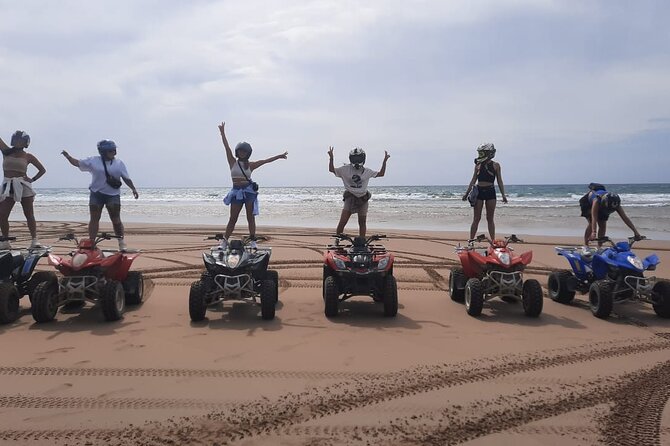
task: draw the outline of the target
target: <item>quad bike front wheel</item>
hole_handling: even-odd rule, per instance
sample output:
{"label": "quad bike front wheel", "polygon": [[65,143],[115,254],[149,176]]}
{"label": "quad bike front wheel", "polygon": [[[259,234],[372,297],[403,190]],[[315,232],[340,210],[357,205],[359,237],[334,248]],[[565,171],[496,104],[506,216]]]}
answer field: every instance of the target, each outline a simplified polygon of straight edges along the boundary
{"label": "quad bike front wheel", "polygon": [[110,280],[102,288],[100,293],[101,307],[103,315],[106,321],[116,321],[122,318],[125,307],[126,299],[123,286],[121,282]]}
{"label": "quad bike front wheel", "polygon": [[19,315],[19,293],[15,286],[11,283],[5,283],[0,283],[0,324],[5,324],[13,322],[17,320]]}
{"label": "quad bike front wheel", "polygon": [[452,300],[458,302],[463,302],[465,293],[464,289],[465,277],[464,272],[462,268],[454,268],[450,271],[449,280],[449,293]]}
{"label": "quad bike front wheel", "polygon": [[33,300],[31,310],[34,320],[38,323],[43,323],[53,321],[59,308],[58,295],[58,286],[57,282],[46,281],[37,285],[33,292]]}
{"label": "quad bike front wheel", "polygon": [[483,309],[484,299],[482,287],[482,282],[476,278],[471,278],[466,283],[464,293],[465,305],[467,313],[471,316],[476,317],[480,315]]}
{"label": "quad bike front wheel", "polygon": [[397,315],[398,307],[398,301],[397,282],[394,276],[389,274],[384,279],[384,294],[383,298],[384,312],[384,317],[394,317]]}
{"label": "quad bike front wheel", "polygon": [[263,320],[272,320],[275,316],[275,309],[277,290],[276,283],[272,278],[262,280],[261,286],[260,296],[261,304],[261,316]]}
{"label": "quad bike front wheel", "polygon": [[610,314],[613,308],[612,283],[607,280],[599,280],[591,284],[589,291],[589,301],[592,314],[597,317],[603,319],[607,318]]}
{"label": "quad bike front wheel", "polygon": [[572,276],[572,272],[567,270],[562,270],[560,271],[549,273],[547,285],[549,297],[554,301],[559,303],[566,304],[570,303],[574,299],[575,291],[568,290],[567,283]]}
{"label": "quad bike front wheel", "polygon": [[666,281],[659,281],[654,285],[653,290],[655,297],[653,305],[653,309],[659,317],[666,318],[670,318],[670,282]]}
{"label": "quad bike front wheel", "polygon": [[47,271],[38,271],[33,273],[27,284],[27,290],[30,302],[33,303],[33,296],[36,288],[40,283],[45,282],[57,282],[57,277],[55,273]]}
{"label": "quad bike front wheel", "polygon": [[267,270],[265,277],[267,279],[268,279],[272,280],[275,284],[275,289],[274,300],[275,304],[278,303],[279,287],[279,275],[277,271],[275,270]]}
{"label": "quad bike front wheel", "polygon": [[129,271],[125,281],[123,282],[123,286],[125,294],[125,303],[128,305],[138,305],[143,302],[144,294],[144,286],[142,273],[137,271]]}
{"label": "quad bike front wheel", "polygon": [[525,315],[531,317],[537,317],[541,314],[543,307],[543,294],[541,285],[536,279],[528,279],[523,283],[522,292],[522,302]]}
{"label": "quad bike front wheel", "polygon": [[197,322],[202,321],[205,317],[207,307],[206,296],[208,289],[205,281],[200,280],[192,283],[190,288],[189,299],[189,314],[192,321]]}
{"label": "quad bike front wheel", "polygon": [[330,276],[324,280],[324,288],[323,292],[324,304],[324,310],[325,316],[329,318],[338,316],[339,297],[339,293],[338,289],[337,284],[334,277]]}

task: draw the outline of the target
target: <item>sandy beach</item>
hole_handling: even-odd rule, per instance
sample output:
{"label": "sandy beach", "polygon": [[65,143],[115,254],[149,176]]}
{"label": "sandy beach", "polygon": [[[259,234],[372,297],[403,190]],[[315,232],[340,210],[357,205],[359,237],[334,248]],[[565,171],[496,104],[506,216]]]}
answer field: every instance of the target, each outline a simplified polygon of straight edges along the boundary
{"label": "sandy beach", "polygon": [[[259,306],[228,302],[208,310],[205,322],[191,323],[188,311],[189,286],[203,271],[201,252],[213,244],[203,238],[221,231],[221,227],[135,224],[126,227],[128,245],[143,251],[132,267],[145,273],[145,303],[129,309],[119,322],[104,322],[100,309],[92,306],[59,312],[54,323],[35,324],[26,298],[21,299],[21,316],[15,323],[0,326],[0,444],[55,445],[216,445],[523,445],[670,445],[670,320],[657,317],[649,304],[631,303],[616,306],[608,320],[593,318],[583,295],[569,305],[556,304],[546,296],[547,273],[568,266],[554,251],[554,245],[580,245],[581,227],[570,237],[523,236],[525,243],[514,246],[517,253],[533,250],[533,261],[525,275],[540,280],[545,294],[543,315],[536,319],[524,317],[521,304],[490,300],[480,318],[468,317],[463,305],[452,301],[447,293],[450,268],[456,265],[455,247],[467,237],[465,233],[386,230],[385,246],[396,254],[395,274],[399,289],[399,311],[396,318],[384,318],[381,306],[362,296],[345,302],[338,318],[327,319],[322,311],[322,258],[333,229],[259,228],[262,244],[273,248],[271,264],[280,274],[279,302],[274,321],[261,320]],[[49,222],[39,224],[40,239],[61,255],[74,246],[56,239],[70,230],[84,236],[86,223]],[[662,261],[654,275],[670,280],[670,242],[649,240],[634,246],[640,257],[656,252]],[[21,240],[28,240],[25,223],[12,222],[12,231]],[[43,259],[38,269],[51,269]]]}

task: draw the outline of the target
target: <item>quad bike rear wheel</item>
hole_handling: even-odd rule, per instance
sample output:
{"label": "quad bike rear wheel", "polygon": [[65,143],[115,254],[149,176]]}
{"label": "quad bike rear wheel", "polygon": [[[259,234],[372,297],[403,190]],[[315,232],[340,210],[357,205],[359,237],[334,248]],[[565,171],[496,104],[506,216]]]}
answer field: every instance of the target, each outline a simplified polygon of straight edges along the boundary
{"label": "quad bike rear wheel", "polygon": [[471,278],[466,283],[464,293],[464,297],[466,310],[469,315],[475,317],[479,316],[482,312],[484,301],[482,286],[482,282],[476,278]]}
{"label": "quad bike rear wheel", "polygon": [[659,317],[666,318],[670,318],[670,282],[666,281],[660,281],[655,284],[653,288],[653,292],[655,295],[655,299],[653,304],[653,308],[656,313]]}
{"label": "quad bike rear wheel", "polygon": [[464,272],[462,268],[454,268],[450,271],[449,280],[449,293],[452,300],[458,302],[463,302],[465,290],[464,291],[465,277]]}
{"label": "quad bike rear wheel", "polygon": [[397,282],[394,276],[389,274],[384,279],[384,294],[383,298],[384,310],[384,317],[394,317],[397,315],[398,307],[398,301]]}
{"label": "quad bike rear wheel", "polygon": [[324,280],[324,289],[323,293],[324,303],[324,310],[325,316],[329,318],[338,316],[339,297],[339,293],[338,289],[337,284],[334,277],[330,276]]}
{"label": "quad bike rear wheel", "polygon": [[5,324],[13,322],[17,320],[19,315],[19,293],[15,286],[11,283],[5,283],[0,283],[0,324]]}
{"label": "quad bike rear wheel", "polygon": [[523,283],[522,292],[522,302],[525,315],[531,317],[537,317],[541,314],[543,307],[543,294],[541,285],[536,279],[528,279]]}
{"label": "quad bike rear wheel", "polygon": [[126,305],[138,305],[143,302],[144,292],[143,276],[141,272],[135,271],[129,271],[126,279],[123,283],[123,287],[125,293]]}
{"label": "quad bike rear wheel", "polygon": [[125,307],[126,299],[123,286],[120,281],[109,280],[102,288],[100,293],[101,307],[105,321],[116,321],[122,318]]}
{"label": "quad bike rear wheel", "polygon": [[592,314],[597,317],[603,319],[607,318],[610,314],[613,308],[612,283],[608,280],[599,280],[591,284],[589,291],[589,301]]}
{"label": "quad bike rear wheel", "polygon": [[58,286],[57,282],[52,282],[46,281],[37,285],[33,293],[33,300],[31,310],[34,320],[38,323],[43,323],[53,321],[59,308],[58,295]]}
{"label": "quad bike rear wheel", "polygon": [[260,294],[261,306],[261,316],[263,320],[272,320],[275,316],[275,308],[277,291],[276,282],[271,278],[262,279]]}
{"label": "quad bike rear wheel", "polygon": [[189,299],[189,314],[192,321],[197,322],[202,321],[205,317],[207,307],[206,296],[208,289],[205,282],[201,280],[192,283],[190,288]]}
{"label": "quad bike rear wheel", "polygon": [[572,276],[572,272],[567,270],[563,270],[549,273],[547,285],[549,297],[554,301],[559,303],[566,304],[570,303],[574,299],[575,291],[568,290],[567,283]]}

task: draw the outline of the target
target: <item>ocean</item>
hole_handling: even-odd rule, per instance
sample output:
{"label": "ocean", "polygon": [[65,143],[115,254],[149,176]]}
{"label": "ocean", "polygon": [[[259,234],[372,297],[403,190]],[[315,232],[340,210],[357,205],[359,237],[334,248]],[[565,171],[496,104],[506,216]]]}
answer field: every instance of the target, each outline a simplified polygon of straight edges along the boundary
{"label": "ocean", "polygon": [[[387,229],[469,231],[473,211],[467,202],[460,200],[467,186],[404,186],[370,187],[372,198],[369,205],[368,231],[373,232]],[[579,216],[578,200],[586,192],[586,185],[506,185],[509,203],[503,204],[499,197],[496,212],[497,234],[562,235],[582,237],[587,220]],[[140,200],[134,200],[128,189],[124,186],[122,198],[122,218],[125,223],[133,222],[219,225],[224,228],[230,211],[221,201],[229,189],[222,188],[139,188]],[[260,214],[257,218],[257,226],[278,226],[320,228],[335,228],[342,208],[342,187],[267,187],[260,190]],[[641,233],[653,239],[670,240],[670,184],[630,184],[606,185],[621,196],[623,208]],[[35,212],[38,221],[88,221],[88,191],[84,189],[36,189]],[[613,237],[625,237],[633,234],[616,214],[609,219],[608,234]],[[14,220],[24,220],[20,207],[16,206],[10,218]],[[346,229],[353,233],[358,225],[354,215]],[[238,222],[238,230],[246,229],[244,210]],[[483,215],[478,232],[486,232],[486,221]],[[103,221],[109,217],[103,213]]]}

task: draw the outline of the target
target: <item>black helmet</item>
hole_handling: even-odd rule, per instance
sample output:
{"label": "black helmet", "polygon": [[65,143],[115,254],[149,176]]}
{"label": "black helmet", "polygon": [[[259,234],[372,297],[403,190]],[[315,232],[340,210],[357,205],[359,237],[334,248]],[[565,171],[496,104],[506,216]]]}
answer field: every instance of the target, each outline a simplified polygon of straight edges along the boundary
{"label": "black helmet", "polygon": [[102,154],[107,151],[116,151],[117,147],[114,141],[105,139],[106,140],[102,140],[97,143],[97,148],[99,153]]}
{"label": "black helmet", "polygon": [[620,206],[621,202],[620,198],[618,194],[610,193],[609,192],[602,195],[600,199],[600,204],[610,211],[614,211]]}
{"label": "black helmet", "polygon": [[366,158],[366,154],[364,150],[362,148],[356,147],[350,151],[349,156],[350,163],[355,165],[356,166],[363,165],[365,162]]}
{"label": "black helmet", "polygon": [[24,143],[24,147],[28,147],[30,143],[30,136],[24,131],[18,130],[12,135],[11,140],[11,145],[12,147],[16,146],[20,143],[22,142]]}
{"label": "black helmet", "polygon": [[[252,148],[250,144],[246,142],[241,142],[236,145],[235,150],[235,155],[237,158],[244,159],[249,159],[252,153]],[[240,151],[248,153],[246,157],[241,157],[240,155]]]}

